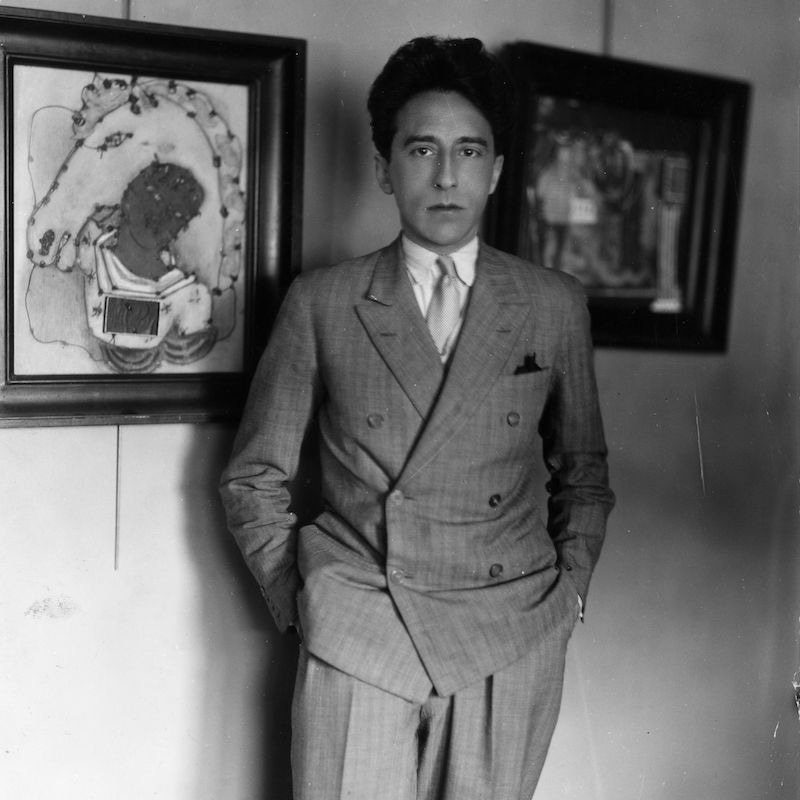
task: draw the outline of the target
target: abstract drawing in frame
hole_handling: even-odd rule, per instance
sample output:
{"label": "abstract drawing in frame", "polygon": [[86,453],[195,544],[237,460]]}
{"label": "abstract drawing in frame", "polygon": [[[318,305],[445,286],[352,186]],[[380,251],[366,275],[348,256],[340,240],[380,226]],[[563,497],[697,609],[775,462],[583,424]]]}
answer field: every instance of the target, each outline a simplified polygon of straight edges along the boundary
{"label": "abstract drawing in frame", "polygon": [[596,345],[723,351],[726,344],[749,89],[741,82],[519,42],[504,49],[503,56],[520,88],[521,114],[490,218],[489,238],[502,247],[545,266],[571,273],[583,283],[588,296]]}
{"label": "abstract drawing in frame", "polygon": [[105,423],[217,419],[236,415],[281,296],[298,262],[305,48],[300,40],[141,24],[72,15],[10,10],[0,13],[3,136],[5,143],[4,184],[3,347],[0,425]]}

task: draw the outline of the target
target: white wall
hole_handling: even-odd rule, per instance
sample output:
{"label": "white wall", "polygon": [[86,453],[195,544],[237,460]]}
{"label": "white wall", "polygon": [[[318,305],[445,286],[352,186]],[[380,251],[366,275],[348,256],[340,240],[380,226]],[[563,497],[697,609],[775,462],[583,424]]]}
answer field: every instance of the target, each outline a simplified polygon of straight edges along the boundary
{"label": "white wall", "polygon": [[[798,371],[797,22],[796,4],[787,0],[752,3],[747,0],[616,0],[613,55],[731,75],[752,82],[754,93],[729,350],[726,354],[698,355],[601,350],[596,357],[618,500],[593,586],[589,618],[572,639],[563,712],[537,797],[583,800],[744,800],[798,797],[800,732],[791,683],[798,657]],[[224,529],[215,487],[232,435],[227,426],[123,426],[98,428],[0,430],[0,795],[10,798],[224,800],[286,797],[287,716],[294,653],[276,633]],[[313,268],[381,244],[397,231],[393,205],[373,185],[364,98],[367,86],[391,50],[415,34],[480,35],[491,47],[517,38],[600,52],[603,0],[413,0],[293,1],[132,0],[133,19],[303,37],[309,42],[304,231],[305,265]],[[119,17],[123,5],[112,0],[23,4]],[[119,451],[119,559],[115,570],[117,455]]]}

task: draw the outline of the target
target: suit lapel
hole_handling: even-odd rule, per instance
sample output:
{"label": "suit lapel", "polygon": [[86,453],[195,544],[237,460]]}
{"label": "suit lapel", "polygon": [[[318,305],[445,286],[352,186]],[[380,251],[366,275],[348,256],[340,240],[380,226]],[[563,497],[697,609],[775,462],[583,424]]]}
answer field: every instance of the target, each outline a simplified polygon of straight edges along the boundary
{"label": "suit lapel", "polygon": [[441,386],[443,368],[420,310],[410,282],[403,268],[400,239],[382,251],[378,257],[366,299],[356,306],[356,311],[373,344],[416,409],[423,418],[428,416]]}
{"label": "suit lapel", "polygon": [[438,399],[416,449],[407,463],[403,477],[410,477],[424,467],[467,420],[484,398],[497,379],[509,358],[531,309],[523,288],[495,252],[482,246],[479,255],[475,282],[470,293],[469,304],[457,345]]}

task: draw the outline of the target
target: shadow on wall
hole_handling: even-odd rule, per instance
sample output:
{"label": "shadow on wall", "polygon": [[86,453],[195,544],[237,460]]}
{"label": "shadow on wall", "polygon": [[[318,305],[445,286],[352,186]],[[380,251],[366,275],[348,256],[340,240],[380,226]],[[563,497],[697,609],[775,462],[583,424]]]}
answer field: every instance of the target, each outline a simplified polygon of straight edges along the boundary
{"label": "shadow on wall", "polygon": [[218,490],[219,475],[228,458],[235,431],[225,426],[200,426],[187,454],[181,490],[186,500],[187,549],[197,569],[202,595],[200,599],[201,627],[205,635],[203,705],[197,712],[198,720],[194,799],[225,800],[247,797],[257,800],[281,800],[291,798],[290,753],[290,711],[297,655],[294,639],[278,633],[257,586],[227,528]]}

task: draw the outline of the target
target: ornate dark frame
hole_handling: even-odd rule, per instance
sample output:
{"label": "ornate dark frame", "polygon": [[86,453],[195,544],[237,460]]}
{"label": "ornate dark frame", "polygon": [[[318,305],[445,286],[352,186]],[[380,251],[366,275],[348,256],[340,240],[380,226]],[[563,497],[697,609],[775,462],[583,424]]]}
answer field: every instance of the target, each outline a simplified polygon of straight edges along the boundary
{"label": "ornate dark frame", "polygon": [[525,213],[525,168],[530,141],[525,136],[533,128],[539,96],[599,105],[624,112],[647,112],[666,117],[675,117],[695,129],[697,146],[692,156],[692,182],[688,232],[682,238],[678,269],[686,302],[679,312],[652,311],[649,302],[640,298],[588,296],[595,344],[629,348],[657,348],[671,350],[722,351],[726,348],[750,92],[749,85],[739,81],[522,42],[507,45],[500,55],[516,80],[520,95],[520,114],[501,180],[487,219],[487,240],[506,250],[519,253]]}
{"label": "ornate dark frame", "polygon": [[[0,270],[0,336],[0,427],[208,421],[235,417],[241,409],[249,381],[284,292],[299,266],[306,52],[305,40],[131,22],[72,14],[6,9],[0,11],[0,86],[0,108],[5,156],[1,163],[3,264]],[[243,273],[245,284],[245,367],[242,372],[181,375],[38,376],[21,378],[13,373],[13,206],[14,200],[12,71],[16,65],[42,65],[235,84],[248,87],[248,127],[246,236]]]}

